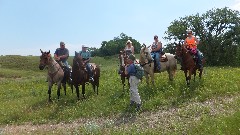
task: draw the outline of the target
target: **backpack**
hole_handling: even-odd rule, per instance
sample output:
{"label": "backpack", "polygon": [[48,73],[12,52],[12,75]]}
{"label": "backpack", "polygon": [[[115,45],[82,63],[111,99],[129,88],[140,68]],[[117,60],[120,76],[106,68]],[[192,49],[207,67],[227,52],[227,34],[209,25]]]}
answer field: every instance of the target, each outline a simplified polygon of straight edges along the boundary
{"label": "backpack", "polygon": [[144,75],[144,70],[142,66],[139,65],[141,64],[134,64],[136,72],[135,76],[139,79],[143,79],[142,78]]}

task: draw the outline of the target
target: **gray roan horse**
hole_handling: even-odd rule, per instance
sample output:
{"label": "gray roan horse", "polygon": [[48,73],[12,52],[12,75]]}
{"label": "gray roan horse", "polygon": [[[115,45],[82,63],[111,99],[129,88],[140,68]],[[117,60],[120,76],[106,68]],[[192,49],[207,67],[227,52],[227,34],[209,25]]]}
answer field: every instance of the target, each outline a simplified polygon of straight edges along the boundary
{"label": "gray roan horse", "polygon": [[[79,86],[82,85],[82,94],[84,99],[85,97],[85,84],[89,82],[89,76],[87,72],[85,63],[84,63],[82,58],[79,53],[75,52],[75,55],[73,60],[72,73],[72,82],[75,88],[76,88],[77,97],[78,101],[80,99],[79,94]],[[99,81],[100,74],[100,70],[99,66],[93,63],[90,63],[91,65],[93,76],[94,81],[90,81],[90,82],[92,85],[95,93],[95,90],[97,90],[97,95],[98,93]]]}
{"label": "gray roan horse", "polygon": [[64,77],[64,72],[60,65],[51,57],[50,51],[48,52],[43,52],[40,48],[40,50],[42,54],[40,57],[40,60],[39,69],[42,70],[47,66],[48,68],[48,77],[47,77],[49,89],[48,90],[49,98],[49,102],[51,102],[51,90],[54,83],[56,83],[58,87],[57,92],[58,98],[58,100],[60,96],[61,82],[64,88],[65,96],[66,94],[66,82],[62,82],[62,81]]}
{"label": "gray roan horse", "polygon": [[173,54],[167,53],[165,55],[165,60],[161,60],[160,65],[161,63],[161,68],[160,72],[155,70],[154,61],[151,56],[150,50],[148,48],[150,47],[146,47],[146,46],[144,43],[143,45],[140,52],[140,57],[139,61],[140,65],[144,68],[144,71],[146,79],[147,84],[149,84],[149,76],[150,74],[152,84],[154,85],[154,73],[158,73],[162,72],[167,71],[169,75],[169,80],[173,80],[175,73],[175,72],[177,69],[177,60],[175,59]]}

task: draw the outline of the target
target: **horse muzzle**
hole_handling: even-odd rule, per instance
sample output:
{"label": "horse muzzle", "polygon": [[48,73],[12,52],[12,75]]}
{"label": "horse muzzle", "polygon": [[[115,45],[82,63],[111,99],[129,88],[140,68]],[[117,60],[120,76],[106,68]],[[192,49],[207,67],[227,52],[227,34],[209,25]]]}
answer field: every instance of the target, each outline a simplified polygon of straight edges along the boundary
{"label": "horse muzzle", "polygon": [[45,65],[39,65],[39,69],[42,70],[45,68]]}

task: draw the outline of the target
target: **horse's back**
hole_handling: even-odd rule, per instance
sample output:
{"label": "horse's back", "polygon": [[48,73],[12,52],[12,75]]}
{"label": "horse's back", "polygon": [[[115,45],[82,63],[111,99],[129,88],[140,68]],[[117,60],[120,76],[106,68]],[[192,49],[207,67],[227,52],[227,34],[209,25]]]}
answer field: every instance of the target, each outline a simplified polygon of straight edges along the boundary
{"label": "horse's back", "polygon": [[177,60],[175,59],[175,55],[169,53],[165,53],[166,57],[167,57],[168,61],[164,62],[161,62],[161,66],[164,67],[169,68],[167,67],[174,68],[175,69],[177,65]]}
{"label": "horse's back", "polygon": [[94,73],[94,74],[96,77],[100,77],[100,69],[99,65],[98,65],[94,63],[88,63],[92,66]]}

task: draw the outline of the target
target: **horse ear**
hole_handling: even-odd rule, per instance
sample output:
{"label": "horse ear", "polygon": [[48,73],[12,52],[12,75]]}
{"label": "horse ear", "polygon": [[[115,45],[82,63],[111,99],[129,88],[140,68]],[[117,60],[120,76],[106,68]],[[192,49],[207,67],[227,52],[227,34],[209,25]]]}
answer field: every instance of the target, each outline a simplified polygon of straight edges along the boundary
{"label": "horse ear", "polygon": [[49,52],[46,54],[50,54],[50,49]]}
{"label": "horse ear", "polygon": [[40,48],[40,50],[43,55],[43,52]]}

